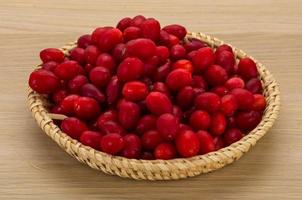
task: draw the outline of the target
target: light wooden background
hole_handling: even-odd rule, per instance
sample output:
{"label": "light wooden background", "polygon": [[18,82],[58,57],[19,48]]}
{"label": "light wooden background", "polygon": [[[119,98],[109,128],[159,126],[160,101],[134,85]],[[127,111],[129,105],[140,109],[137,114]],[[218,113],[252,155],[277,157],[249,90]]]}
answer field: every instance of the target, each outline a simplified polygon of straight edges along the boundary
{"label": "light wooden background", "polygon": [[[196,199],[302,199],[302,82],[302,1],[265,0],[235,1],[192,0],[166,1],[161,0],[151,1],[132,1],[52,0],[0,0],[0,168],[0,199],[137,199],[159,199],[163,200]],[[200,31],[216,36],[244,50],[267,66],[281,85],[282,97],[282,108],[280,117],[273,129],[245,156],[233,164],[213,173],[179,181],[159,182],[135,181],[107,175],[89,168],[79,163],[64,152],[38,128],[31,116],[26,105],[26,96],[27,78],[34,65],[39,63],[38,54],[39,50],[46,47],[59,47],[70,41],[74,40],[81,34],[89,32],[96,26],[113,25],[123,16],[133,16],[140,13],[157,18],[164,24],[175,23],[184,24],[189,30]]]}

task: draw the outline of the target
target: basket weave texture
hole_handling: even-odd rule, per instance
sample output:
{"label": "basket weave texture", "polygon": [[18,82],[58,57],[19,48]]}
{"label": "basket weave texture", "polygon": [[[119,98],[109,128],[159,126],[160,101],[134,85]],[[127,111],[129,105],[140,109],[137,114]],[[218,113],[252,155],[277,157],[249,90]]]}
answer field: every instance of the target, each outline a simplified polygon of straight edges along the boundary
{"label": "basket weave texture", "polygon": [[[273,125],[278,116],[280,105],[280,94],[278,85],[269,71],[261,64],[241,50],[233,47],[234,52],[237,58],[249,57],[255,61],[260,75],[264,90],[264,93],[267,103],[262,120],[258,126],[239,141],[229,146],[214,152],[189,158],[181,158],[170,160],[145,160],[129,159],[117,156],[113,156],[93,149],[80,143],[62,132],[58,126],[54,124],[48,113],[47,106],[47,102],[45,98],[29,88],[28,95],[28,103],[33,116],[38,124],[46,134],[50,137],[63,149],[69,154],[81,162],[86,164],[93,168],[109,174],[135,179],[156,180],[172,180],[190,177],[209,172],[223,167],[237,160],[253,146],[254,146],[259,139],[266,134]],[[225,43],[219,39],[200,33],[189,33],[186,38],[197,38],[207,43],[210,47],[215,48],[220,45]],[[69,51],[75,46],[75,43],[70,43],[61,48],[67,56]]]}

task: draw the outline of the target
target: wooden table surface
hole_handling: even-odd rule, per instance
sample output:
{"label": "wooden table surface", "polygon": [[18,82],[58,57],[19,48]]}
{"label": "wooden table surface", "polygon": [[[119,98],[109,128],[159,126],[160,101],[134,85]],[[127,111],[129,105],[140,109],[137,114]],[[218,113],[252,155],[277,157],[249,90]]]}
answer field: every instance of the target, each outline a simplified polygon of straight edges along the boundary
{"label": "wooden table surface", "polygon": [[[140,1],[130,0],[126,1],[58,0],[41,1],[37,0],[0,0],[0,129],[0,199],[146,199],[238,199],[302,199],[302,88],[302,68],[301,64],[302,54],[302,4],[301,0],[291,1],[267,0],[235,1],[190,0],[182,1]],[[89,32],[96,26],[113,25],[123,16],[133,16],[140,13],[151,17],[157,17],[163,24],[176,23],[184,24],[190,31],[200,31],[213,35],[246,51],[268,67],[281,86],[282,106],[280,117],[274,127],[250,152],[235,163],[213,173],[179,181],[161,182],[135,181],[107,175],[81,164],[61,150],[56,144],[41,131],[31,116],[26,103],[26,92],[28,75],[39,61],[38,56],[40,49],[47,47],[59,47],[70,41],[74,40],[81,34]]]}

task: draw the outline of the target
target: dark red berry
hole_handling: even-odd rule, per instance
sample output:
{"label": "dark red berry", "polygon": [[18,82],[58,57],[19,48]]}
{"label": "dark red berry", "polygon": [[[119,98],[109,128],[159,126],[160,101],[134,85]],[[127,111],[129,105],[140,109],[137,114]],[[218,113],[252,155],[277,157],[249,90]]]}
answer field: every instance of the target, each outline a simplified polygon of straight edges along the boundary
{"label": "dark red berry", "polygon": [[151,112],[157,115],[160,115],[166,113],[172,113],[172,104],[169,98],[165,94],[158,92],[150,92],[148,96],[146,98],[146,102],[147,106],[150,111]]}
{"label": "dark red berry", "polygon": [[118,118],[121,125],[126,129],[130,129],[135,127],[139,119],[140,113],[140,109],[138,105],[132,102],[128,101],[124,101],[120,103],[118,107]]}
{"label": "dark red berry", "polygon": [[74,78],[76,76],[82,73],[83,71],[82,67],[75,61],[69,61],[69,60],[62,63],[57,66],[54,72],[56,76],[60,78],[61,79],[66,80],[70,80]]}
{"label": "dark red berry", "polygon": [[221,108],[220,108],[222,112],[223,113],[227,116],[232,116],[234,114],[238,107],[238,104],[236,98],[232,95],[229,94],[224,96],[221,99]]}
{"label": "dark red berry", "polygon": [[262,86],[261,81],[257,78],[253,78],[251,79],[248,81],[247,81],[245,85],[246,89],[254,94],[261,94],[262,92]]}
{"label": "dark red berry", "polygon": [[194,112],[193,112],[190,117],[189,122],[191,127],[192,127],[196,130],[207,130],[209,127],[211,122],[211,118],[210,115],[206,112],[204,111],[198,110]]}
{"label": "dark red berry", "polygon": [[136,15],[138,16],[133,17],[130,23],[130,26],[133,26],[140,27],[141,25],[146,19],[145,17],[141,15]]}
{"label": "dark red berry", "polygon": [[47,49],[43,49],[40,53],[40,57],[44,64],[45,63],[51,61],[58,62],[56,63],[60,63],[64,61],[65,57],[64,53],[60,50],[55,48],[45,48]]}
{"label": "dark red berry", "polygon": [[154,130],[150,130],[146,132],[145,132],[142,137],[142,145],[144,148],[148,150],[152,150],[161,143],[163,142],[163,138],[161,134],[158,131]]}
{"label": "dark red berry", "polygon": [[132,26],[128,27],[123,31],[123,37],[125,42],[127,42],[134,39],[140,38],[142,35],[142,30],[140,28]]}
{"label": "dark red berry", "polygon": [[121,30],[122,31],[123,31],[128,27],[130,26],[132,19],[130,17],[126,17],[122,19],[118,22],[118,23],[116,27],[117,28]]}
{"label": "dark red berry", "polygon": [[52,99],[56,104],[60,104],[63,100],[68,94],[66,90],[60,89],[62,90],[59,90],[54,93],[53,92]]}
{"label": "dark red berry", "polygon": [[83,122],[78,119],[73,117],[69,117],[69,118],[64,119],[61,124],[61,127],[62,131],[74,139],[79,139],[81,135],[84,131],[88,130],[87,126]]}
{"label": "dark red berry", "polygon": [[105,100],[105,96],[97,87],[92,84],[88,83],[87,83],[81,87],[81,94],[82,96],[91,97],[98,101],[99,103],[103,103]]}
{"label": "dark red berry", "polygon": [[64,113],[64,114],[69,115],[75,114],[74,113],[75,109],[74,111],[75,104],[79,97],[78,95],[68,95],[68,96],[64,98],[61,102],[61,106]]}
{"label": "dark red berry", "polygon": [[168,25],[164,27],[163,26],[163,30],[170,34],[172,34],[177,37],[178,37],[179,40],[181,40],[186,36],[187,32],[185,28],[185,27],[182,26],[177,24],[171,24],[173,25]]}
{"label": "dark red berry", "polygon": [[234,96],[237,101],[239,109],[250,110],[252,107],[254,103],[254,97],[252,93],[247,90],[239,88],[238,88],[231,90],[230,94],[234,95]]}
{"label": "dark red berry", "polygon": [[183,87],[178,93],[177,96],[176,101],[179,106],[183,108],[187,108],[190,107],[193,102],[195,95],[194,89],[190,86],[185,86],[187,87]]}
{"label": "dark red berry", "polygon": [[144,66],[143,62],[139,59],[134,57],[128,57],[120,63],[120,64],[117,71],[117,76],[118,80],[123,82],[135,80],[139,79],[143,74],[144,72]]}
{"label": "dark red berry", "polygon": [[213,86],[217,86],[222,85],[227,81],[228,77],[227,73],[225,69],[218,65],[211,65],[211,66],[207,68],[204,74],[204,76],[206,80],[209,84]]}
{"label": "dark red berry", "polygon": [[90,131],[85,131],[81,134],[80,138],[80,142],[85,145],[88,146],[92,147],[93,148],[98,150],[100,146],[100,142],[102,138],[102,134],[100,132]]}
{"label": "dark red berry", "polygon": [[125,145],[124,144],[124,148],[122,152],[122,156],[126,157],[127,158],[134,159],[139,157],[141,152],[141,141],[139,137],[137,135],[133,134],[128,134],[123,137]]}
{"label": "dark red berry", "polygon": [[92,119],[96,117],[100,112],[100,107],[97,101],[94,99],[90,97],[80,97],[75,101],[74,106],[75,106],[74,108],[76,116],[82,119]]}
{"label": "dark red berry", "polygon": [[177,44],[173,46],[172,46],[170,50],[170,57],[175,60],[181,59],[185,58],[186,54],[186,50],[185,49],[182,45],[178,44]]}
{"label": "dark red berry", "polygon": [[42,94],[49,94],[55,91],[59,88],[59,79],[51,72],[47,70],[43,69],[39,69],[31,73],[29,79],[29,86],[35,91]]}
{"label": "dark red berry", "polygon": [[179,124],[179,120],[173,115],[169,113],[164,113],[166,114],[162,114],[157,120],[156,125],[157,129],[166,140],[173,140],[176,136],[177,130],[178,132]]}
{"label": "dark red berry", "polygon": [[58,64],[59,63],[52,61],[50,61],[42,64],[42,68],[49,71],[54,72]]}
{"label": "dark red berry", "polygon": [[194,156],[198,154],[200,150],[200,143],[197,134],[192,131],[186,130],[188,131],[184,131],[178,134],[176,140],[176,146],[177,150],[182,157],[190,157]]}
{"label": "dark red berry", "polygon": [[99,49],[95,46],[93,45],[89,45],[85,50],[84,54],[85,58],[85,61],[90,64],[95,65],[97,59],[100,53]]}
{"label": "dark red berry", "polygon": [[201,72],[205,70],[208,67],[214,64],[215,58],[215,56],[212,49],[209,47],[203,47],[205,48],[201,48],[193,55],[192,60],[193,63],[195,68],[194,68],[197,72]]}
{"label": "dark red berry", "polygon": [[68,87],[70,92],[75,94],[79,94],[81,91],[82,86],[86,84],[87,82],[88,84],[88,80],[86,76],[82,75],[78,75],[72,79],[68,82]]}
{"label": "dark red berry", "polygon": [[166,83],[167,87],[173,91],[175,91],[179,90],[184,87],[190,85],[192,80],[192,76],[191,73],[184,69],[178,69],[174,70],[170,73],[168,75],[166,79]]}
{"label": "dark red berry", "polygon": [[147,19],[141,23],[140,27],[142,31],[142,35],[145,39],[146,38],[150,39],[156,42],[159,38],[160,34],[160,23],[156,20],[152,18],[148,18],[150,19]]}
{"label": "dark red berry", "polygon": [[225,87],[229,90],[231,90],[237,88],[243,88],[245,87],[245,83],[244,82],[241,78],[238,77],[234,77],[229,79],[225,82]]}
{"label": "dark red berry", "polygon": [[113,58],[110,54],[106,53],[103,53],[99,55],[96,61],[96,66],[98,66],[106,68],[112,73],[115,71],[116,64]]}
{"label": "dark red berry", "polygon": [[153,41],[149,39],[139,38],[140,39],[135,39],[128,42],[127,42],[126,46],[127,52],[129,55],[130,56],[134,56],[144,60],[153,56],[156,54],[156,46],[154,42]]}
{"label": "dark red berry", "polygon": [[126,100],[133,101],[140,101],[145,99],[148,94],[148,90],[147,86],[143,83],[139,81],[134,81],[130,82],[127,82],[124,86],[122,92],[122,93]]}
{"label": "dark red berry", "polygon": [[209,152],[215,151],[216,149],[215,144],[213,138],[207,131],[201,130],[196,133],[196,134],[199,140],[200,146],[200,154],[205,154]]}
{"label": "dark red berry", "polygon": [[91,35],[87,34],[85,35],[83,35],[78,38],[77,43],[78,47],[83,48],[84,48],[88,47],[91,43]]}
{"label": "dark red berry", "polygon": [[158,159],[167,160],[172,159],[176,157],[176,150],[173,144],[169,143],[162,143],[160,144],[155,148],[154,153],[155,158]]}
{"label": "dark red berry", "polygon": [[156,128],[156,124],[157,118],[153,115],[146,115],[142,117],[138,122],[136,128],[136,132],[140,134],[142,134],[148,131]]}
{"label": "dark red berry", "polygon": [[216,64],[217,64],[224,68],[229,75],[233,74],[235,71],[234,64],[235,66],[235,57],[233,53],[229,51],[223,51],[219,53],[215,53],[216,57]]}
{"label": "dark red berry", "polygon": [[260,94],[254,94],[254,100],[255,98],[253,105],[252,104],[252,109],[258,111],[263,111],[265,109],[266,105],[266,100],[264,96]]}
{"label": "dark red berry", "polygon": [[70,52],[70,58],[75,61],[76,61],[81,64],[84,64],[85,62],[85,50],[82,48],[77,47],[73,49]]}
{"label": "dark red berry", "polygon": [[226,145],[230,145],[235,142],[239,141],[243,136],[242,132],[238,129],[234,128],[229,128],[231,129],[227,129],[223,136],[223,139],[226,144]]}
{"label": "dark red berry", "polygon": [[248,58],[244,58],[242,59],[241,59],[238,65],[238,74],[246,80],[257,77],[258,73],[257,68],[255,63],[252,59]]}
{"label": "dark red berry", "polygon": [[224,130],[225,132],[226,126],[226,120],[225,116],[221,113],[215,113],[211,116],[210,133],[213,135],[219,135],[223,134]]}
{"label": "dark red berry", "polygon": [[114,133],[110,134],[109,134],[102,137],[100,144],[101,150],[107,153],[114,155],[120,152],[124,147],[125,143],[123,137],[121,135]]}
{"label": "dark red berry", "polygon": [[107,85],[110,80],[111,77],[110,72],[107,68],[101,67],[95,67],[90,71],[89,76],[90,81],[96,86],[99,87],[103,87]]}
{"label": "dark red berry", "polygon": [[238,112],[235,117],[236,123],[239,129],[240,128],[241,130],[248,131],[254,129],[260,122],[262,117],[261,113],[257,111],[240,111],[242,112]]}
{"label": "dark red berry", "polygon": [[210,113],[218,111],[220,108],[221,102],[220,98],[217,94],[210,92],[206,92],[199,95],[195,98],[195,105],[197,109],[204,110],[210,112]]}

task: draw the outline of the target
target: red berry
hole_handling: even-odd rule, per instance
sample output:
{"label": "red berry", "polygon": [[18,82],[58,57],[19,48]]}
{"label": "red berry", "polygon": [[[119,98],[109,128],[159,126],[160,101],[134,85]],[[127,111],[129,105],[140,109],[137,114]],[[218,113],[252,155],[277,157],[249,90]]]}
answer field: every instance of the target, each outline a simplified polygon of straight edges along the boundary
{"label": "red berry", "polygon": [[180,107],[176,105],[174,105],[172,110],[172,114],[180,120],[182,119],[183,115],[183,113]]}
{"label": "red berry", "polygon": [[147,77],[153,77],[154,75],[157,71],[157,66],[159,62],[159,58],[156,56],[154,56],[150,58],[146,60],[145,59],[144,66],[144,76]]}
{"label": "red berry", "polygon": [[260,123],[262,116],[260,112],[256,111],[244,111],[237,113],[235,117],[236,123],[239,129],[244,130],[248,131],[253,129]]}
{"label": "red berry", "polygon": [[47,94],[51,93],[55,91],[59,88],[59,79],[51,72],[47,70],[43,69],[39,69],[31,73],[29,79],[29,86],[35,91],[42,94]]}
{"label": "red berry", "polygon": [[64,119],[61,124],[61,127],[62,131],[71,137],[75,139],[79,139],[81,135],[84,131],[88,130],[86,124],[81,121],[78,119],[73,117],[69,117],[69,118]]}
{"label": "red berry", "polygon": [[262,86],[261,81],[257,78],[253,78],[251,79],[248,81],[247,81],[245,86],[247,90],[253,93],[254,94],[261,94],[262,92]]}
{"label": "red berry", "polygon": [[135,80],[139,79],[143,74],[144,72],[144,66],[141,60],[137,58],[133,57],[129,57],[127,58],[121,62],[118,68],[117,73],[118,80],[123,82]]}
{"label": "red berry", "polygon": [[114,27],[110,27],[108,26],[106,27],[99,27],[95,29],[92,33],[91,38],[91,42],[96,45],[98,42],[100,38],[102,38],[104,33],[108,30],[112,29]]}
{"label": "red berry", "polygon": [[235,142],[239,141],[243,136],[242,132],[238,129],[234,128],[229,128],[231,129],[227,129],[223,136],[223,138],[224,142],[228,145],[230,145]]}
{"label": "red berry", "polygon": [[157,129],[166,140],[173,140],[176,136],[176,134],[178,130],[179,126],[179,122],[178,118],[173,115],[169,113],[164,113],[166,114],[162,114],[157,120],[156,125]]}
{"label": "red berry", "polygon": [[236,98],[232,95],[228,95],[230,94],[223,96],[221,99],[221,108],[220,108],[223,113],[227,116],[232,116],[235,112],[237,110],[238,106]]}
{"label": "red berry", "polygon": [[196,133],[196,134],[199,140],[200,146],[200,154],[205,154],[209,152],[215,151],[216,149],[215,144],[213,138],[207,131],[201,130]]}
{"label": "red berry", "polygon": [[81,91],[82,86],[86,84],[87,82],[88,84],[88,80],[86,76],[82,75],[78,75],[72,79],[68,82],[68,87],[71,93],[79,94]]}
{"label": "red berry", "polygon": [[106,91],[107,101],[109,105],[112,105],[116,103],[121,94],[121,83],[119,82],[117,77],[115,76],[113,76],[107,86]]}
{"label": "red berry", "polygon": [[195,75],[192,77],[192,81],[191,86],[195,88],[201,88],[205,90],[207,90],[208,86],[206,82],[202,76]]}
{"label": "red berry", "polygon": [[245,83],[244,82],[241,78],[237,77],[233,77],[229,79],[228,79],[225,84],[225,87],[229,90],[231,90],[237,88],[243,88],[245,87]]}
{"label": "red berry", "polygon": [[171,68],[170,65],[171,64],[169,60],[165,63],[165,64],[159,67],[158,68],[154,76],[154,80],[157,81],[165,81],[166,79],[166,78],[170,72]]}
{"label": "red berry", "polygon": [[189,122],[191,127],[192,127],[196,130],[207,130],[210,125],[211,120],[210,116],[207,112],[199,110],[197,110],[191,114]]}
{"label": "red berry", "polygon": [[145,99],[148,94],[148,90],[147,86],[143,83],[139,81],[131,81],[133,82],[128,82],[124,85],[122,93],[125,98],[126,99],[130,101],[140,101]]}
{"label": "red berry", "polygon": [[78,38],[77,43],[78,47],[83,48],[84,48],[88,47],[91,43],[91,35],[87,34],[85,35],[83,35]]}
{"label": "red berry", "polygon": [[233,53],[232,47],[230,47],[230,46],[226,44],[223,44],[218,47],[217,48],[215,52],[216,56],[217,55],[222,52],[224,51],[228,51],[232,53]]}
{"label": "red berry", "polygon": [[126,17],[122,19],[118,22],[118,23],[116,27],[117,28],[121,30],[122,31],[123,31],[128,27],[129,27],[132,20],[130,17]]}
{"label": "red berry", "polygon": [[159,59],[161,63],[165,63],[169,57],[170,55],[169,49],[167,47],[163,46],[157,46],[156,49],[156,55]]}
{"label": "red berry", "polygon": [[139,119],[140,113],[140,109],[138,105],[132,102],[128,101],[122,101],[118,107],[118,117],[119,121],[124,128],[126,129],[130,129],[135,127]]}
{"label": "red berry", "polygon": [[177,44],[173,46],[172,46],[170,50],[170,57],[175,60],[181,59],[185,58],[186,54],[186,50],[185,49],[182,45]]}
{"label": "red berry", "polygon": [[158,92],[150,92],[148,96],[146,98],[146,103],[149,110],[153,113],[157,115],[160,115],[166,113],[172,113],[172,104],[169,98],[165,94]]}
{"label": "red berry", "polygon": [[265,109],[266,105],[266,101],[264,96],[260,94],[254,94],[254,98],[255,100],[252,106],[252,109],[256,111],[263,111]]}
{"label": "red berry", "polygon": [[81,87],[81,94],[82,96],[91,97],[98,101],[99,103],[103,103],[105,101],[105,97],[103,93],[96,87],[93,84],[87,83]]}
{"label": "red berry", "polygon": [[110,121],[112,121],[117,122],[118,118],[117,116],[117,112],[114,110],[111,110],[107,111],[101,114],[97,120],[97,124],[100,129],[104,123]]}
{"label": "red berry", "polygon": [[79,96],[77,95],[68,95],[68,96],[64,98],[61,102],[61,106],[64,114],[69,115],[74,114],[74,111],[75,103],[79,98]]}
{"label": "red berry", "polygon": [[160,34],[160,23],[156,20],[152,18],[148,18],[150,19],[147,19],[141,23],[140,27],[142,31],[142,35],[145,39],[146,38],[150,39],[156,42],[159,38]]}
{"label": "red berry", "polygon": [[198,39],[194,38],[189,38],[187,42],[184,45],[184,46],[188,53],[189,52],[208,46],[206,44]]}
{"label": "red berry", "polygon": [[252,59],[248,58],[242,58],[239,63],[238,66],[238,74],[246,80],[257,77],[258,73],[257,68],[255,63]]}
{"label": "red berry", "polygon": [[149,39],[139,38],[140,39],[135,39],[128,42],[127,42],[126,46],[127,52],[129,55],[129,56],[133,56],[137,57],[141,59],[146,59],[151,57],[155,55],[156,53],[156,46],[154,42],[153,41]]}
{"label": "red berry", "polygon": [[115,121],[106,121],[106,122],[98,124],[99,129],[103,131],[106,134],[117,133],[115,134],[123,135],[125,134],[125,130]]}
{"label": "red berry", "polygon": [[197,51],[198,50],[194,50],[190,52],[187,54],[187,59],[191,60],[192,61],[194,56],[196,55]]}
{"label": "red berry", "polygon": [[191,73],[193,72],[193,66],[192,64],[189,60],[184,59],[176,61],[173,65],[173,69],[184,69]]}
{"label": "red berry", "polygon": [[142,134],[152,129],[155,129],[156,128],[156,124],[157,118],[155,116],[151,115],[146,115],[142,117],[138,122],[136,127],[136,131],[138,134]]}
{"label": "red berry", "polygon": [[193,55],[192,60],[193,63],[196,71],[198,72],[202,72],[203,71],[208,67],[214,64],[215,58],[215,56],[212,49],[209,47],[205,47],[200,49]]}
{"label": "red berry", "polygon": [[115,62],[113,58],[110,54],[104,53],[103,53],[99,55],[96,61],[96,66],[100,66],[106,68],[112,73],[114,72],[116,66]]}
{"label": "red berry", "polygon": [[57,63],[53,61],[50,61],[42,64],[42,68],[49,71],[54,72],[58,64],[59,63]]}
{"label": "red berry", "polygon": [[254,97],[252,93],[247,90],[239,88],[238,88],[231,90],[230,94],[234,95],[237,101],[239,109],[250,110],[252,107],[254,103]]}
{"label": "red berry", "polygon": [[214,113],[211,117],[210,131],[212,135],[220,135],[225,131],[226,127],[226,120],[225,116],[221,113]]}
{"label": "red berry", "polygon": [[225,147],[226,145],[222,137],[223,136],[218,136],[214,137],[215,150],[218,150]]}
{"label": "red berry", "polygon": [[160,144],[155,148],[154,153],[155,158],[158,159],[167,160],[172,159],[176,157],[176,150],[173,144],[169,143],[162,143]]}
{"label": "red berry", "polygon": [[174,35],[175,36],[180,40],[181,40],[186,36],[187,32],[185,28],[185,27],[182,26],[177,24],[171,24],[173,25],[168,25],[164,27],[163,26],[163,30],[170,34]]}
{"label": "red berry", "polygon": [[185,124],[182,124],[182,122],[179,126],[178,133],[177,134],[187,130],[193,131],[191,127]]}
{"label": "red berry", "polygon": [[176,146],[177,150],[181,156],[186,157],[190,157],[194,156],[198,154],[200,150],[200,143],[197,134],[191,131],[187,130],[188,131],[184,131],[178,134],[176,140]]}
{"label": "red berry", "polygon": [[97,42],[99,49],[103,52],[107,52],[113,49],[115,46],[123,41],[123,34],[119,29],[113,28],[105,31],[104,32],[100,38],[98,40],[98,44]]}
{"label": "red berry", "polygon": [[130,23],[130,26],[133,26],[140,27],[141,25],[146,19],[145,17],[141,15],[136,15],[138,16],[133,17]]}
{"label": "red berry", "polygon": [[57,106],[52,107],[50,111],[50,113],[59,114],[64,114],[61,106],[59,105],[55,105]]}
{"label": "red berry", "polygon": [[87,74],[91,73],[90,72],[95,66],[92,65],[88,63],[88,65],[87,63],[84,67],[84,69],[86,73]]}
{"label": "red berry", "polygon": [[88,146],[92,147],[93,148],[98,150],[100,145],[100,142],[102,138],[102,134],[98,132],[92,131],[84,131],[80,137],[80,142],[85,145]]}
{"label": "red berry", "polygon": [[100,107],[98,103],[95,99],[88,97],[79,97],[74,103],[74,108],[76,116],[82,119],[92,119],[96,117],[100,112]]}
{"label": "red berry", "polygon": [[170,94],[169,90],[166,85],[162,82],[155,82],[153,85],[152,91],[155,92],[160,92],[166,94],[168,96],[170,96]]}
{"label": "red berry", "polygon": [[168,75],[166,79],[166,84],[168,88],[174,91],[180,90],[182,88],[191,84],[192,78],[192,77],[191,73],[186,70],[182,69],[178,69],[174,70],[170,73]]}
{"label": "red berry", "polygon": [[60,50],[55,48],[45,48],[47,49],[43,49],[40,53],[40,57],[44,64],[45,63],[51,61],[58,62],[56,63],[60,63],[64,61],[65,57],[64,53]]}
{"label": "red berry", "polygon": [[234,64],[235,66],[235,57],[233,53],[229,51],[222,51],[219,53],[215,53],[216,57],[216,64],[217,64],[224,68],[229,75],[233,74],[235,71]]}
{"label": "red berry", "polygon": [[220,108],[221,102],[220,98],[217,94],[210,92],[206,92],[199,95],[195,98],[195,104],[197,109],[204,110],[210,112],[210,113],[218,111]]}
{"label": "red berry", "polygon": [[206,69],[204,76],[206,80],[210,85],[215,86],[222,85],[227,81],[228,77],[227,73],[225,69],[218,65],[212,65]]}
{"label": "red berry", "polygon": [[96,86],[99,87],[103,87],[107,85],[110,80],[110,73],[108,69],[103,67],[95,67],[90,71],[89,76],[90,81]]}
{"label": "red berry", "polygon": [[158,131],[154,130],[150,130],[146,132],[145,132],[142,137],[142,144],[145,149],[152,150],[161,143],[163,142],[163,138],[161,134]]}
{"label": "red berry", "polygon": [[89,45],[85,50],[84,54],[85,58],[85,61],[90,64],[95,65],[97,59],[100,53],[99,49],[95,46],[93,45]]}
{"label": "red berry", "polygon": [[126,45],[123,43],[121,43],[117,45],[116,46],[112,51],[112,54],[113,58],[117,61],[121,61],[123,59],[127,56],[126,51]]}
{"label": "red berry", "polygon": [[124,148],[122,152],[122,156],[123,156],[130,159],[138,158],[140,156],[141,150],[141,141],[139,137],[137,135],[133,134],[128,134],[123,137],[125,145],[124,144]]}
{"label": "red berry", "polygon": [[195,95],[195,93],[192,87],[191,86],[187,86],[183,88],[178,92],[176,100],[177,100],[177,104],[181,107],[183,108],[187,108],[190,107],[194,99]]}
{"label": "red berry", "polygon": [[120,152],[124,147],[125,143],[123,137],[121,135],[114,133],[110,134],[109,134],[102,137],[100,144],[101,150],[107,153],[114,155]]}
{"label": "red berry", "polygon": [[134,39],[140,38],[142,36],[142,32],[140,28],[132,26],[128,27],[123,31],[123,33],[124,41],[127,42]]}
{"label": "red berry", "polygon": [[62,90],[59,90],[54,93],[53,92],[52,99],[56,104],[59,104],[68,94],[66,90],[60,89]]}
{"label": "red berry", "polygon": [[216,94],[221,97],[225,95],[229,92],[227,88],[223,86],[217,86],[213,88],[212,87],[211,92],[212,92]]}
{"label": "red berry", "polygon": [[140,156],[140,159],[147,160],[153,160],[154,158],[153,154],[149,152],[142,152]]}
{"label": "red berry", "polygon": [[75,61],[76,61],[81,64],[84,64],[85,62],[85,50],[82,48],[77,47],[73,49],[70,52],[70,58]]}
{"label": "red berry", "polygon": [[62,63],[57,66],[54,72],[58,78],[65,80],[70,80],[76,76],[82,73],[83,70],[81,66],[75,61],[69,61],[69,60]]}
{"label": "red berry", "polygon": [[232,128],[236,127],[236,122],[234,116],[231,116],[227,118],[227,126],[230,128]]}

